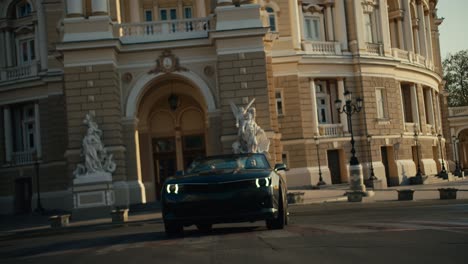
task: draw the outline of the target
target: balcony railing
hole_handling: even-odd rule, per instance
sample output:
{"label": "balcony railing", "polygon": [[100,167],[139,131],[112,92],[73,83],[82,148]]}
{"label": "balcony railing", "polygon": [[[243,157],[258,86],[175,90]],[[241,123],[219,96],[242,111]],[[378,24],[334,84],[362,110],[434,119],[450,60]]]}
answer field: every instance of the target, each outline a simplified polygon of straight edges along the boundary
{"label": "balcony railing", "polygon": [[343,134],[343,129],[341,124],[319,124],[319,132],[321,136],[329,137],[333,137],[342,136]]}
{"label": "balcony railing", "polygon": [[33,77],[38,75],[38,63],[39,62],[35,61],[28,64],[21,65],[16,67],[4,68],[0,70],[0,82],[4,82],[11,81]]}
{"label": "balcony railing", "polygon": [[312,41],[305,41],[302,43],[304,51],[309,54],[331,55],[342,55],[340,43],[338,42],[332,42]]}
{"label": "balcony railing", "polygon": [[382,44],[378,43],[366,43],[367,51],[369,54],[376,55],[380,56],[383,55],[383,49]]}
{"label": "balcony railing", "polygon": [[20,152],[13,152],[12,155],[12,163],[15,165],[21,165],[30,164],[34,162],[33,156],[34,152],[35,151],[22,151]]}
{"label": "balcony railing", "polygon": [[207,37],[212,25],[211,17],[204,18],[198,18],[179,20],[161,21],[157,21],[138,23],[129,23],[115,24],[114,28],[118,37],[125,43],[156,41],[197,38]]}
{"label": "balcony railing", "polygon": [[406,61],[410,61],[410,53],[408,51],[399,49],[398,48],[394,48],[392,49],[393,53],[393,56],[399,59]]}

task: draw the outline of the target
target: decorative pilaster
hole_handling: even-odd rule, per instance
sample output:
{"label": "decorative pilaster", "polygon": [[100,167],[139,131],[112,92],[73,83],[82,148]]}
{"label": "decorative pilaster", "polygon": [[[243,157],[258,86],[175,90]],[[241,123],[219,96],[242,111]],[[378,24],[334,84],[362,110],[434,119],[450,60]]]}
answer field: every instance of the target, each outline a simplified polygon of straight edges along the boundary
{"label": "decorative pilaster", "polygon": [[130,1],[130,19],[132,23],[137,23],[141,22],[140,13],[140,1]]}
{"label": "decorative pilaster", "polygon": [[[344,80],[343,78],[339,78],[338,81],[338,99],[342,101],[343,102],[345,102],[344,93]],[[349,131],[347,119],[346,115],[341,114],[340,117],[340,121],[342,125],[344,134],[345,133],[348,133]]]}
{"label": "decorative pilaster", "polygon": [[48,44],[47,35],[46,28],[47,28],[45,16],[45,13],[43,5],[43,0],[39,0],[38,2],[37,0],[37,6],[38,28],[38,36],[39,50],[41,67],[41,71],[47,71],[48,67],[48,47],[47,42]]}
{"label": "decorative pilaster", "polygon": [[427,53],[426,36],[425,22],[423,5],[422,5],[421,1],[418,1],[417,7],[418,19],[418,26],[420,49],[420,54],[424,56],[425,57],[427,57]]}
{"label": "decorative pilaster", "polygon": [[386,0],[379,0],[379,8],[380,28],[381,34],[384,53],[389,55],[391,52],[390,48],[391,48],[390,40],[389,21],[388,13],[387,2]]}
{"label": "decorative pilaster", "polygon": [[402,19],[401,17],[396,19],[397,24],[398,42],[400,50],[405,48],[404,40],[404,36],[403,32],[404,32]]}
{"label": "decorative pilaster", "polygon": [[335,32],[336,40],[341,43],[341,48],[344,52],[348,50],[348,40],[346,28],[346,24],[345,5],[344,0],[335,0],[334,16],[335,24]]}
{"label": "decorative pilaster", "polygon": [[420,130],[420,126],[419,113],[419,108],[418,95],[417,91],[418,87],[417,84],[413,84],[411,87],[411,102],[412,108],[413,122],[418,124]]}
{"label": "decorative pilaster", "polygon": [[316,89],[315,82],[313,78],[311,78],[309,79],[310,87],[311,102],[312,108],[312,117],[313,129],[314,135],[320,135],[319,130],[318,121],[317,104],[316,93]]}
{"label": "decorative pilaster", "polygon": [[413,36],[412,23],[410,8],[410,0],[403,0],[403,7],[404,13],[403,18],[404,34],[405,46],[406,50],[413,53],[415,52]]}
{"label": "decorative pilaster", "polygon": [[[428,12],[425,16],[426,30],[426,35],[427,51],[427,55],[426,57],[432,65],[433,62],[433,56],[432,37],[431,20]],[[426,62],[427,64],[427,61]]]}
{"label": "decorative pilaster", "polygon": [[11,67],[13,66],[12,59],[12,47],[11,34],[9,31],[5,31],[5,39],[6,53],[6,57],[7,67]]}
{"label": "decorative pilaster", "polygon": [[196,0],[196,7],[197,13],[197,17],[202,18],[202,17],[206,17],[206,10],[205,1],[203,0]]}
{"label": "decorative pilaster", "polygon": [[325,17],[326,15],[327,33],[327,41],[334,41],[335,39],[333,29],[333,24],[332,9],[332,5],[330,4],[329,3],[326,7],[325,12],[326,10]]}

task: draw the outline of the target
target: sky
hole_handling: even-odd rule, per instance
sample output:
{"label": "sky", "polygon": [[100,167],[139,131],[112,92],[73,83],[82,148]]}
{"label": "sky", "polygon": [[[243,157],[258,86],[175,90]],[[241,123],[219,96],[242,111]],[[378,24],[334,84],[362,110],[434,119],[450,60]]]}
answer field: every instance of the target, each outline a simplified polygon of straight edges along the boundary
{"label": "sky", "polygon": [[437,5],[438,11],[438,16],[445,18],[439,29],[442,61],[450,53],[455,53],[458,51],[468,49],[468,0],[439,0]]}

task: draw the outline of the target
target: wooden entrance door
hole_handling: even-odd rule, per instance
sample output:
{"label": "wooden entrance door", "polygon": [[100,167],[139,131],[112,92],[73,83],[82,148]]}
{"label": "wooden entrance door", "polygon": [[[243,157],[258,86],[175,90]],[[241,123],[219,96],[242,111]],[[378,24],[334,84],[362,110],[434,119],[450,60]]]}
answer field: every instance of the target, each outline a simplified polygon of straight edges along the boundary
{"label": "wooden entrance door", "polygon": [[328,161],[328,167],[330,171],[331,176],[332,184],[338,184],[342,183],[341,178],[341,165],[339,155],[339,151],[337,150],[329,150],[327,151]]}
{"label": "wooden entrance door", "polygon": [[152,143],[154,158],[153,156],[156,179],[155,184],[157,199],[160,200],[161,194],[161,189],[164,182],[168,177],[174,176],[177,169],[176,151],[175,142],[175,138],[153,138]]}
{"label": "wooden entrance door", "polygon": [[15,210],[17,214],[27,213],[31,212],[32,189],[32,182],[31,178],[20,178],[22,179],[17,179],[15,182]]}

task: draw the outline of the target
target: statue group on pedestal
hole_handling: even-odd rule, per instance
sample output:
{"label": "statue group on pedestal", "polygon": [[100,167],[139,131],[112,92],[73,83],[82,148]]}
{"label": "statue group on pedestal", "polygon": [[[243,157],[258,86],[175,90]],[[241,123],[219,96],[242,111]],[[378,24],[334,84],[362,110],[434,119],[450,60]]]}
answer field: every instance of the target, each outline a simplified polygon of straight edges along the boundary
{"label": "statue group on pedestal", "polygon": [[256,109],[252,106],[255,100],[254,97],[246,107],[238,107],[232,102],[230,101],[231,109],[236,119],[236,126],[238,129],[237,137],[236,141],[232,145],[233,151],[235,154],[244,153],[261,153],[268,152],[270,142],[265,133],[263,129],[257,124],[255,120],[256,116]]}
{"label": "statue group on pedestal", "polygon": [[84,124],[88,126],[87,133],[82,141],[82,151],[81,155],[84,156],[84,164],[78,164],[76,169],[74,170],[73,175],[76,177],[101,173],[110,173],[114,172],[116,168],[116,164],[112,161],[113,155],[108,153],[101,140],[102,132],[98,127],[97,123],[93,120],[93,116],[89,114],[86,114],[86,117],[83,121]]}

